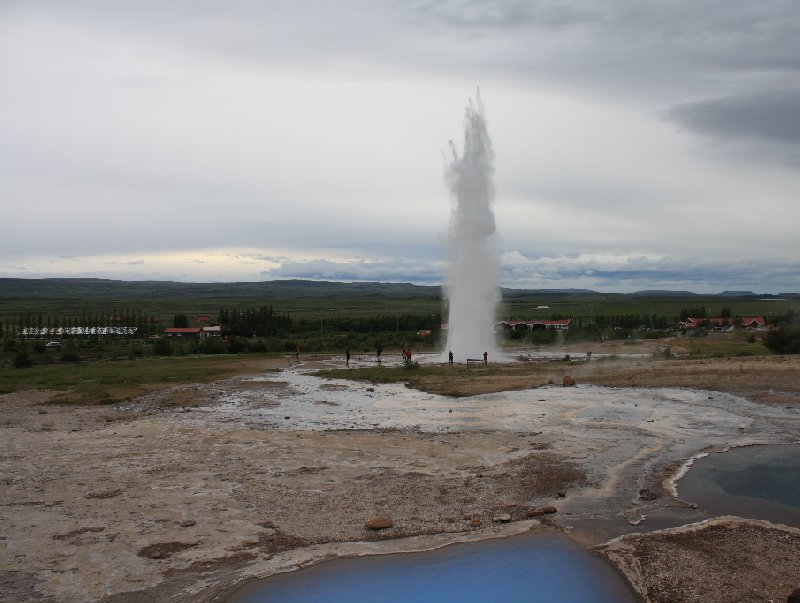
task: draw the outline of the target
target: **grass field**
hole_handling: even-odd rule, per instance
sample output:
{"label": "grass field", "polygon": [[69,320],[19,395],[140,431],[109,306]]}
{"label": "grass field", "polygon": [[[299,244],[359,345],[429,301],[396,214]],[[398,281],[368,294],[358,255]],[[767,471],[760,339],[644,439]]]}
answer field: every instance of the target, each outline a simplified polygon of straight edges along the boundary
{"label": "grass field", "polygon": [[127,400],[165,386],[183,383],[204,383],[245,372],[253,359],[248,355],[246,364],[241,356],[205,356],[201,357],[165,358],[145,358],[133,360],[84,362],[80,363],[40,365],[24,369],[7,368],[0,371],[0,394],[23,390],[57,390],[61,392],[51,402],[61,404],[111,404]]}

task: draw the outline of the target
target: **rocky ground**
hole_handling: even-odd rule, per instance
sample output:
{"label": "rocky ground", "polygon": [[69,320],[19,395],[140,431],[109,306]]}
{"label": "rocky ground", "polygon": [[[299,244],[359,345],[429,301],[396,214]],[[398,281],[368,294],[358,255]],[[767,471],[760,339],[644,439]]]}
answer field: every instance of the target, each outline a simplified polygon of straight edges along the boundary
{"label": "rocky ground", "polygon": [[[294,396],[293,385],[276,378],[266,381],[236,378],[209,385],[172,387],[121,407],[62,407],[47,405],[49,392],[26,392],[0,396],[0,464],[4,490],[0,506],[0,598],[10,601],[207,601],[224,599],[240,581],[339,555],[422,548],[531,527],[536,520],[561,525],[561,512],[589,496],[604,498],[623,490],[621,477],[638,470],[633,459],[622,462],[608,455],[621,440],[608,439],[620,426],[603,431],[578,416],[577,407],[566,402],[550,423],[465,429],[428,429],[414,425],[389,427],[365,406],[357,429],[309,429],[283,413]],[[702,552],[703,564],[691,562],[702,539],[657,534],[634,537],[614,554],[624,569],[639,565],[640,577],[625,569],[633,584],[651,601],[768,601],[750,597],[765,564],[799,586],[800,576],[796,562],[797,534],[777,528],[745,527],[739,538],[712,538]],[[578,383],[592,382],[615,386],[677,386],[737,392],[784,408],[799,405],[800,363],[796,357],[645,364],[636,360],[568,366]],[[650,430],[641,441],[640,457],[653,461],[661,448],[658,439],[675,437],[665,414],[652,425],[634,425],[635,431]],[[745,542],[752,544],[761,564],[739,567],[733,575],[727,558]],[[319,384],[331,394],[311,398],[312,410],[333,415],[345,409],[331,396],[337,384]],[[268,419],[247,422],[234,413],[222,411],[233,397]],[[452,417],[446,407],[425,399],[419,416]],[[716,574],[727,587],[713,597],[701,589]],[[607,454],[610,468],[591,465],[592,454]],[[567,432],[596,428],[597,438],[574,437]],[[563,378],[564,369],[548,368],[547,380]],[[753,429],[774,419],[767,413],[753,420]],[[381,401],[374,412],[397,413]],[[660,489],[660,475],[646,483],[655,491]],[[517,401],[508,414],[533,405]],[[782,427],[784,441],[797,423]],[[352,396],[370,397],[369,391],[353,390]],[[557,513],[540,512],[547,505],[555,505]],[[625,485],[634,493],[645,482]],[[669,494],[658,490],[653,496],[663,501]],[[676,467],[662,462],[665,473]]]}
{"label": "rocky ground", "polygon": [[627,536],[600,547],[601,551],[626,574],[636,590],[645,601],[657,603],[727,601],[784,603],[800,582],[800,529],[755,521],[746,521],[736,518],[720,518],[686,528],[672,529],[646,535]]}

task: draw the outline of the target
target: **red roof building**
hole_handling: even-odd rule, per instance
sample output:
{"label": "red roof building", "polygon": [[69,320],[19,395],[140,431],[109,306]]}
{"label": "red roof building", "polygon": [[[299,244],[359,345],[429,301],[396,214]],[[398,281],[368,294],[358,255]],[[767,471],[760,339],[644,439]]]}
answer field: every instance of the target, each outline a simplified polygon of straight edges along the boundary
{"label": "red roof building", "polygon": [[169,328],[165,328],[164,332],[166,338],[199,338],[201,335],[202,329],[198,327],[182,328],[176,328],[173,327]]}

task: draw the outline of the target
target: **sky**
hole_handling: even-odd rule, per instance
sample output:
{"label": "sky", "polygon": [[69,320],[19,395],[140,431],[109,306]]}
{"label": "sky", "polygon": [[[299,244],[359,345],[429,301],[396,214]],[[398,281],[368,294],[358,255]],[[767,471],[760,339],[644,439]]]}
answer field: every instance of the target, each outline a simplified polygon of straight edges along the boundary
{"label": "sky", "polygon": [[495,155],[495,251],[500,261],[503,286],[514,288],[585,288],[614,293],[659,289],[714,293],[728,289],[772,293],[800,292],[800,5],[796,0],[528,0],[322,0],[318,1],[194,0],[0,0],[0,277],[81,277],[199,282],[259,281],[291,278],[436,284],[446,279],[448,227],[453,205],[445,178],[449,141],[463,148],[465,107],[479,87]]}

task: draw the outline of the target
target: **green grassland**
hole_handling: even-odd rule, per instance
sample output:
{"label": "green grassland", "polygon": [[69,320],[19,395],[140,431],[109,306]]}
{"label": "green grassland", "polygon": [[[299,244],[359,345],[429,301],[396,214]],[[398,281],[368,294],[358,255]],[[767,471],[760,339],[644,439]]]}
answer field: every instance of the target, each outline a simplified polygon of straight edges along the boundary
{"label": "green grassland", "polygon": [[183,383],[204,383],[241,373],[244,365],[241,357],[219,356],[163,358],[146,358],[116,361],[107,360],[90,362],[45,364],[26,369],[7,368],[0,371],[0,394],[23,390],[56,390],[61,392],[53,398],[52,403],[63,404],[110,404],[124,401],[164,386]]}

